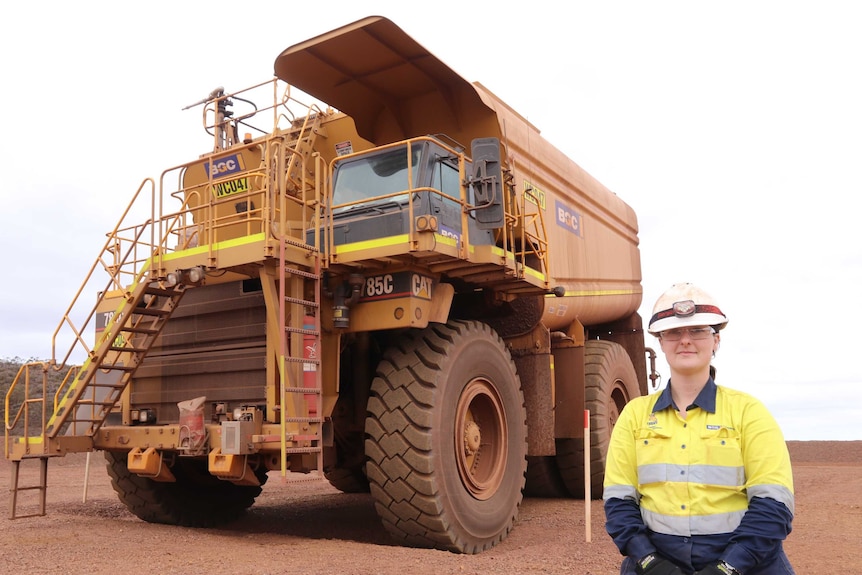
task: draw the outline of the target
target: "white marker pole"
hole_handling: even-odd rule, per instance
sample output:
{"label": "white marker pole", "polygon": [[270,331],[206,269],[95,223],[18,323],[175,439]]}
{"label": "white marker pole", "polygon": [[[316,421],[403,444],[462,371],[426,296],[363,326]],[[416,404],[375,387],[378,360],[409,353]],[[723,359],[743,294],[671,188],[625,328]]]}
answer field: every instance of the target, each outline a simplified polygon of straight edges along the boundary
{"label": "white marker pole", "polygon": [[590,441],[590,414],[589,410],[584,410],[584,470],[585,492],[585,517],[586,539],[587,544],[591,542],[591,494]]}
{"label": "white marker pole", "polygon": [[86,454],[86,459],[84,479],[82,502],[85,503],[87,502],[88,488],[89,477],[90,463],[91,452],[89,450]]}

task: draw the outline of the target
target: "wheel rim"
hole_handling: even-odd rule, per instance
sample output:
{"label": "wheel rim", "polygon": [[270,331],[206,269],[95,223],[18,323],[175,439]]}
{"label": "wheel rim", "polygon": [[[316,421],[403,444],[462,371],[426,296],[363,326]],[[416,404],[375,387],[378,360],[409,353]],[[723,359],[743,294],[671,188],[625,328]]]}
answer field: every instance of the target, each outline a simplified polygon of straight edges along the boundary
{"label": "wheel rim", "polygon": [[505,412],[497,392],[490,382],[478,377],[467,384],[459,399],[456,412],[455,433],[455,444],[458,472],[463,485],[474,498],[485,501],[494,494],[502,482],[506,465],[508,439]]}

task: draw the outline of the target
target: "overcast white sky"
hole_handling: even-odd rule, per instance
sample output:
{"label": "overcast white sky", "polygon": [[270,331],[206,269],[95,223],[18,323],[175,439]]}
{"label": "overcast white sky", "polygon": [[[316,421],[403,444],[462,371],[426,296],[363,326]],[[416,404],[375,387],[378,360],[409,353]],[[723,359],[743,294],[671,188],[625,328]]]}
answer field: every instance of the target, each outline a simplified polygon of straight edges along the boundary
{"label": "overcast white sky", "polygon": [[639,216],[645,296],[641,314],[647,320],[657,296],[675,281],[693,281],[714,294],[730,319],[717,360],[719,383],[749,391],[766,402],[790,439],[862,439],[862,370],[858,361],[862,251],[857,230],[862,173],[862,11],[854,1],[534,1],[525,3],[469,2],[291,2],[155,1],[137,3],[44,1],[16,2],[4,8],[4,33],[0,38],[0,103],[2,110],[0,213],[0,266],[4,278],[0,300],[0,357],[49,357],[50,336],[111,229],[142,179],[208,150],[210,140],[200,127],[200,110],[180,111],[219,85],[233,91],[270,78],[275,56],[292,44],[369,15],[386,15],[469,81],[480,81],[542,130],[543,135],[632,206]]}

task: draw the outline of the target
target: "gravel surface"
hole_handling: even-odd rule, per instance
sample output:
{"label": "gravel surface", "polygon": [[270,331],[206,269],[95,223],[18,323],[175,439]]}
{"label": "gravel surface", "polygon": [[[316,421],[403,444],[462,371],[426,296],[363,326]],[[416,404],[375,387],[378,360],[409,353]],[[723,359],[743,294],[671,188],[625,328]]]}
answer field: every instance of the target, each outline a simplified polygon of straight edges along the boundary
{"label": "gravel surface", "polygon": [[[592,501],[589,543],[583,500],[525,498],[514,530],[503,543],[480,555],[458,555],[447,552],[394,546],[377,518],[370,495],[341,494],[323,481],[284,483],[278,473],[272,473],[260,497],[244,518],[220,529],[192,529],[146,523],[131,515],[115,496],[105,471],[102,454],[93,452],[84,500],[86,456],[80,453],[49,462],[48,515],[14,520],[0,519],[0,564],[5,572],[76,575],[132,573],[158,574],[264,574],[412,575],[545,573],[575,575],[615,575],[621,557],[605,532],[601,501]],[[819,575],[862,572],[862,442],[788,442],[794,464],[798,516],[785,548],[799,575]],[[37,482],[38,463],[23,462],[21,486]],[[19,508],[32,509],[36,491],[21,494]],[[0,505],[9,510],[9,492],[3,489]],[[8,479],[12,466],[0,459],[0,469]]]}

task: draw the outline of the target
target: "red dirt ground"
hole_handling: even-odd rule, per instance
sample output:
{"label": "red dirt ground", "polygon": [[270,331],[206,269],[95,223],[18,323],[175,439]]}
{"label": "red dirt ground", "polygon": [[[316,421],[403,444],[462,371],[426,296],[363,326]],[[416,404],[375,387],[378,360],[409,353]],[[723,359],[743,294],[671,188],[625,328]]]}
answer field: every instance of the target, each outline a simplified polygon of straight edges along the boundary
{"label": "red dirt ground", "polygon": [[[221,529],[191,529],[145,523],[129,513],[113,493],[100,453],[93,453],[84,503],[85,455],[74,455],[49,462],[48,516],[14,520],[0,518],[0,562],[4,572],[76,575],[119,574],[264,574],[413,575],[544,573],[574,575],[613,575],[618,573],[619,555],[605,532],[601,501],[591,502],[590,543],[586,542],[585,509],[581,500],[524,499],[515,529],[503,543],[480,555],[458,555],[441,551],[395,547],[376,517],[370,495],[341,494],[324,482],[286,484],[273,472],[259,499],[243,519]],[[818,441],[814,442],[788,442],[794,466],[797,512],[793,532],[784,546],[799,575],[862,574],[862,441],[840,442]],[[38,466],[35,462],[24,462],[21,485],[33,485]],[[1,510],[9,509],[9,492],[3,489],[0,501]],[[26,492],[19,502],[29,506],[36,492]],[[0,471],[8,480],[11,465],[1,460]]]}

